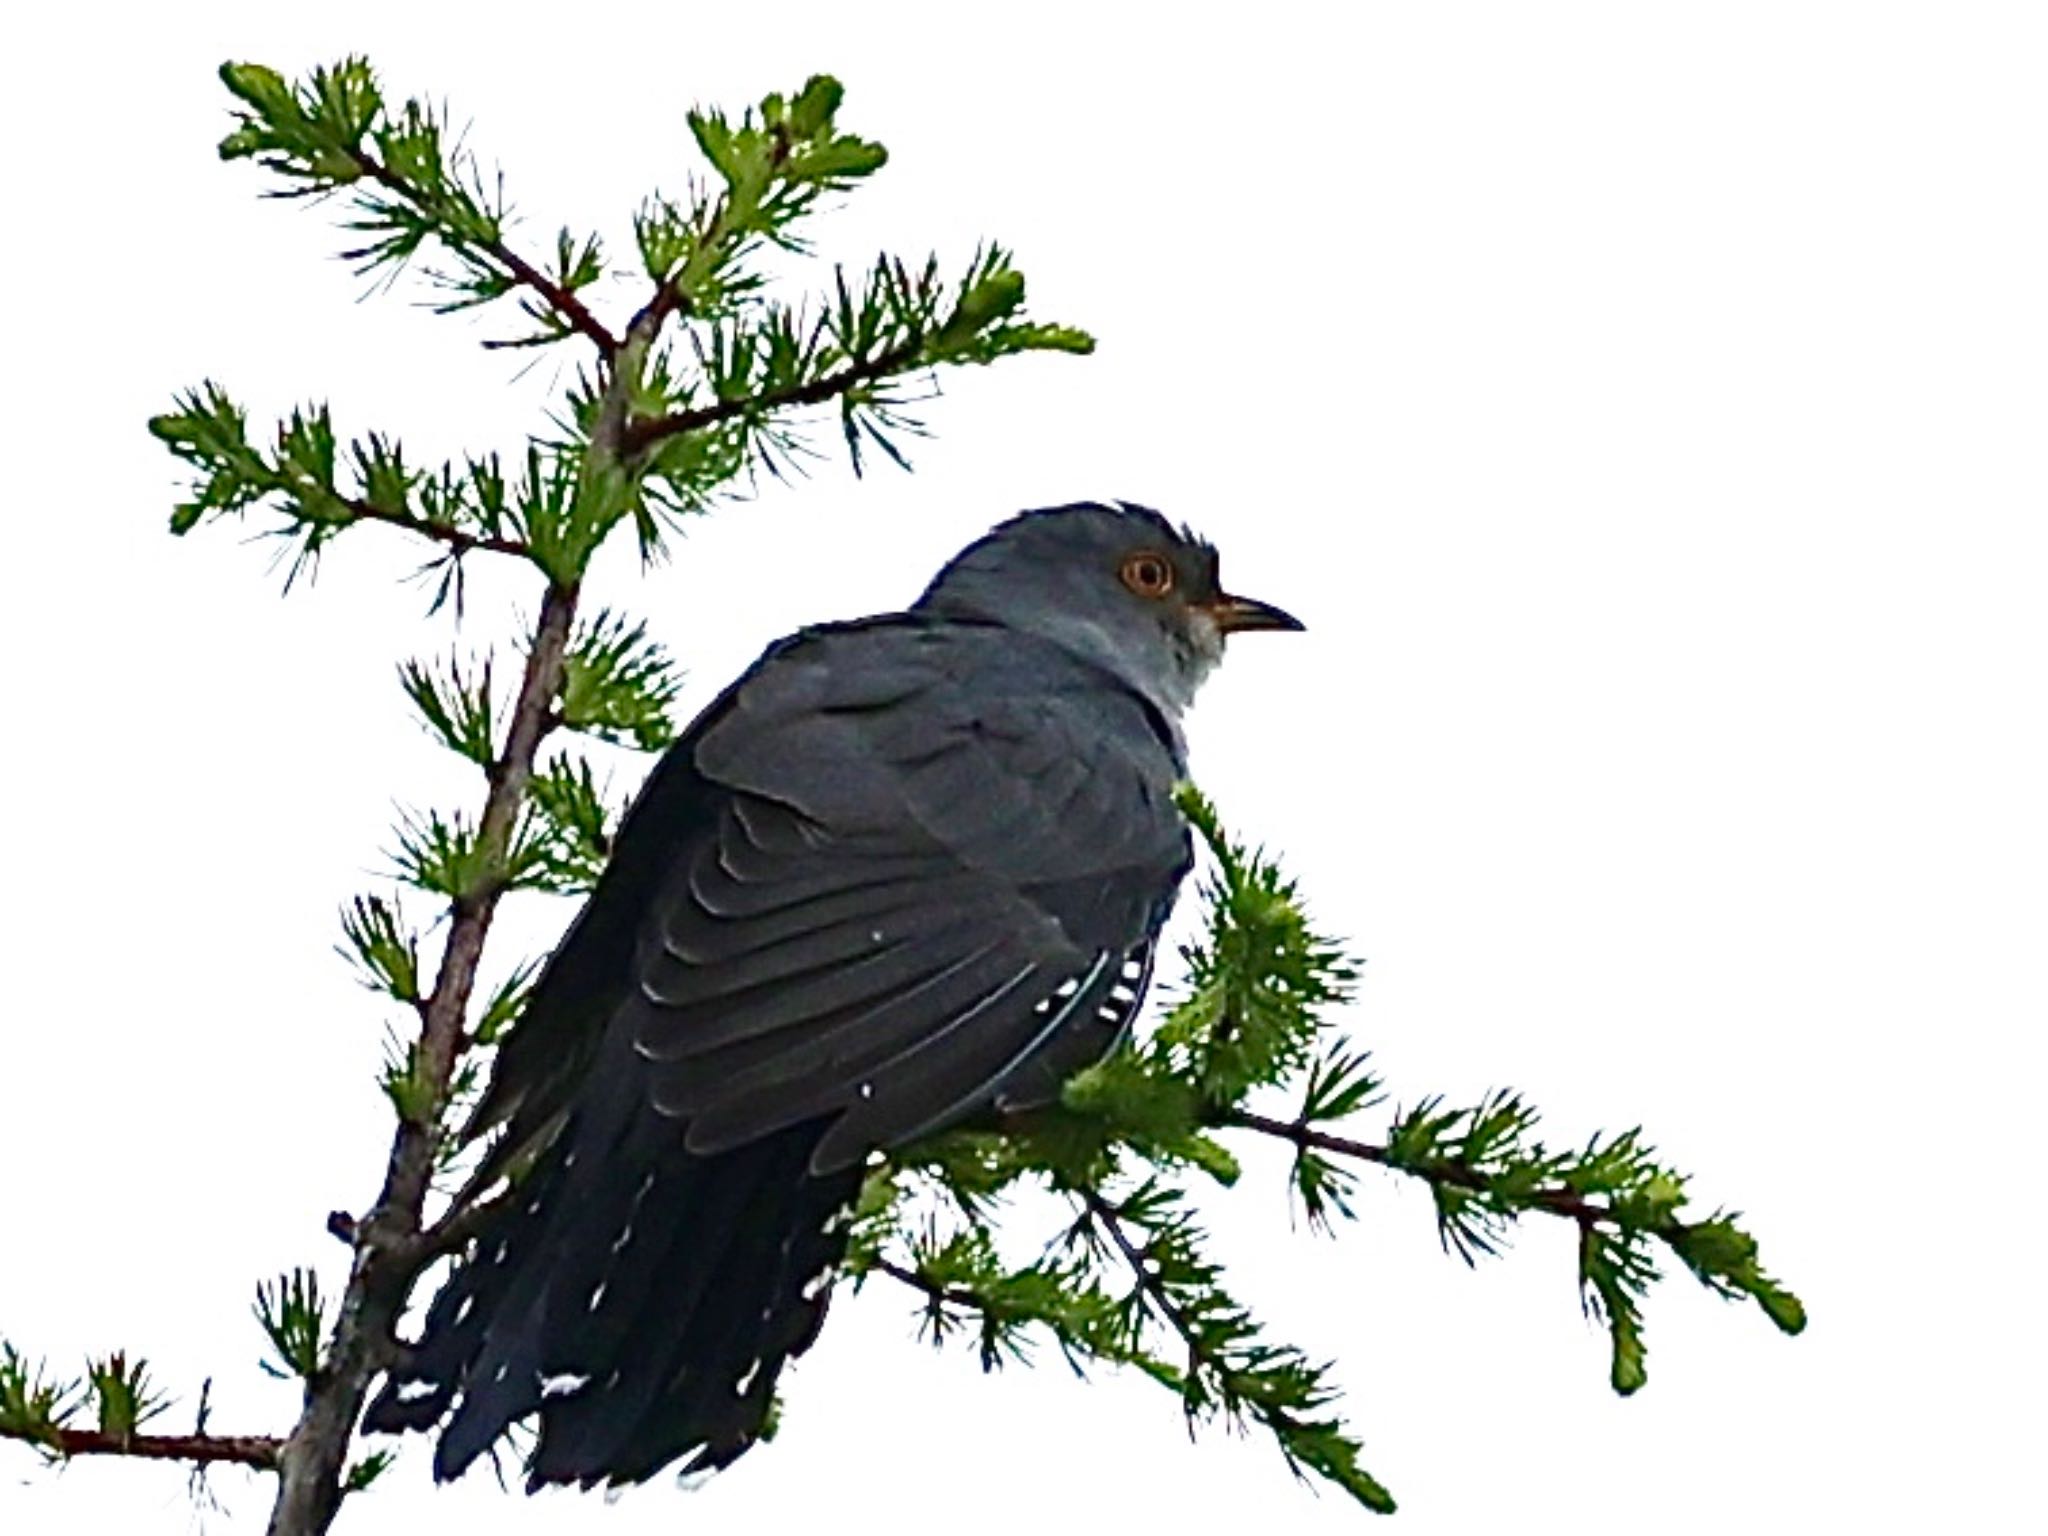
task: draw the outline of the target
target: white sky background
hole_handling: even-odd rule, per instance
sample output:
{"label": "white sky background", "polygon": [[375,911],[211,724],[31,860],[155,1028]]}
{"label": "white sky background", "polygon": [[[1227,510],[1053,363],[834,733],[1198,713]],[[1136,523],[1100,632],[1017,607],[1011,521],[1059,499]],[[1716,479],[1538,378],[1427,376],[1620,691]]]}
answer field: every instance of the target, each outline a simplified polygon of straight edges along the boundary
{"label": "white sky background", "polygon": [[[253,1282],[299,1262],[343,1275],[322,1215],[370,1197],[389,1131],[373,1078],[384,1017],[332,954],[337,906],[371,884],[396,801],[474,805],[480,789],[425,742],[392,681],[399,658],[498,638],[527,586],[483,579],[462,634],[395,580],[415,551],[379,529],[351,534],[292,598],[231,527],[168,538],[177,475],[142,423],[200,377],[221,378],[263,423],[305,396],[329,398],[344,429],[395,428],[418,457],[518,443],[561,374],[474,346],[509,323],[437,321],[402,299],[361,301],[321,214],[257,199],[258,173],[216,162],[225,56],[303,67],[366,50],[395,94],[444,94],[505,173],[535,249],[562,223],[601,229],[628,267],[627,211],[650,186],[682,187],[690,102],[745,103],[824,68],[848,83],[845,124],[890,146],[892,166],[817,234],[828,257],[1013,242],[1037,313],[1096,331],[1100,353],[949,376],[912,476],[826,469],[697,525],[664,570],[610,562],[593,596],[634,606],[689,665],[691,709],[794,624],[900,606],[954,548],[1017,507],[1098,494],[1150,501],[1217,539],[1232,586],[1296,610],[1310,632],[1241,642],[1191,723],[1197,773],[1240,831],[1281,849],[1316,909],[1371,962],[1350,1021],[1401,1096],[1523,1088],[1561,1141],[1641,1121],[1707,1205],[1737,1204],[1814,1317],[1800,1341],[1674,1278],[1650,1302],[1650,1386],[1627,1403],[1607,1392],[1605,1339],[1578,1316],[1568,1233],[1539,1227],[1475,1274],[1439,1253],[1423,1190],[1368,1182],[1362,1223],[1334,1245],[1288,1229],[1277,1156],[1211,1204],[1219,1248],[1275,1333],[1341,1360],[1351,1416],[1410,1536],[1463,1530],[2024,1529],[2043,1352],[2032,1210],[2044,907],[2044,414],[2048,414],[2047,34],[2028,5],[1485,5],[1337,8],[1009,8],[998,36],[957,8],[578,6],[549,13],[369,4],[43,9],[0,60],[7,152],[6,595],[9,991],[0,1046],[0,1332],[60,1363],[126,1345],[184,1400],[212,1373],[217,1430],[280,1429],[296,1394],[258,1374]],[[1371,1517],[1293,1484],[1263,1438],[1186,1437],[1172,1400],[1138,1380],[1078,1385],[1055,1360],[995,1379],[911,1342],[911,1300],[877,1282],[791,1375],[785,1436],[700,1492],[519,1499],[480,1476],[435,1494],[415,1453],[343,1528],[576,1532],[1115,1528],[1359,1530]],[[195,1513],[177,1469],[84,1461],[59,1474],[0,1444],[0,1530],[260,1530],[269,1481],[217,1473],[224,1513]],[[499,956],[545,945],[568,908],[527,898]],[[597,301],[618,318],[638,293],[622,280]]]}

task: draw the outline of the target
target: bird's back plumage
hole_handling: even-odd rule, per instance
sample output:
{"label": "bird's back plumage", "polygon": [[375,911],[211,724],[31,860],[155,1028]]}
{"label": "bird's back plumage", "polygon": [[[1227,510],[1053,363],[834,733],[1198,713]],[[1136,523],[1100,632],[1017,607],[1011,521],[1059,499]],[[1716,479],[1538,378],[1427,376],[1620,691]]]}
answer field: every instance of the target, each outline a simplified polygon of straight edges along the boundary
{"label": "bird's back plumage", "polygon": [[498,1130],[482,1177],[512,1179],[511,1192],[437,1296],[416,1347],[365,1420],[372,1429],[422,1428],[446,1417],[435,1470],[453,1477],[520,1418],[537,1413],[534,1482],[636,1481],[673,1460],[723,1466],[761,1435],[779,1368],[814,1337],[868,1156],[990,1109],[1048,1103],[1065,1077],[1103,1055],[1127,1026],[1144,986],[1154,939],[1191,856],[1170,792],[1180,769],[1176,732],[1147,698],[1067,648],[994,624],[919,612],[806,631],[772,649],[671,747],[625,821],[610,868],[548,967],[499,1058],[476,1128]]}

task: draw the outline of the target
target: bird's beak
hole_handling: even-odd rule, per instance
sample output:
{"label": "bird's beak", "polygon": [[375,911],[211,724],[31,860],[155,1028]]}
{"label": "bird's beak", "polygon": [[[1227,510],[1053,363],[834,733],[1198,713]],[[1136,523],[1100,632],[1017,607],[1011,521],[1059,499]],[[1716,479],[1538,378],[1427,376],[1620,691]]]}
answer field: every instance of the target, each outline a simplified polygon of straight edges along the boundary
{"label": "bird's beak", "polygon": [[1227,634],[1248,631],[1278,631],[1297,632],[1306,629],[1301,621],[1277,607],[1252,599],[1221,593],[1214,601],[1206,605],[1220,632]]}

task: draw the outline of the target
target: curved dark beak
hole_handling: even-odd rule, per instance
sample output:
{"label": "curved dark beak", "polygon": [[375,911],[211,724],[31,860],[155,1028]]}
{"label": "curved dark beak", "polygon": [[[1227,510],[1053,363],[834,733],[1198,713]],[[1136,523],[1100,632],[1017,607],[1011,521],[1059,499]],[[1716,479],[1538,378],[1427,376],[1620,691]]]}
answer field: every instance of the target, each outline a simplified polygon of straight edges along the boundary
{"label": "curved dark beak", "polygon": [[1283,610],[1257,600],[1221,593],[1208,607],[1220,631],[1226,634],[1249,631],[1276,631],[1297,632],[1305,630],[1303,623]]}

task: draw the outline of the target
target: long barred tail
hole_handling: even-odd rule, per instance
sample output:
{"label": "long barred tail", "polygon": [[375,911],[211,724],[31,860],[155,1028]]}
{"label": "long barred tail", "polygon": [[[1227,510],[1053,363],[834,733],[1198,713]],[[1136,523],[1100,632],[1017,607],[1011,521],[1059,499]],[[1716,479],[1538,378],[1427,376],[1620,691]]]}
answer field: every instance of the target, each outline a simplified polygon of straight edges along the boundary
{"label": "long barred tail", "polygon": [[363,1427],[376,1433],[423,1429],[448,1416],[435,1454],[436,1478],[456,1478],[517,1420],[538,1412],[539,1438],[528,1466],[529,1485],[639,1481],[682,1456],[689,1471],[722,1467],[741,1455],[763,1432],[779,1370],[814,1339],[823,1318],[830,1272],[846,1251],[843,1214],[860,1192],[859,1167],[816,1178],[806,1166],[824,1127],[812,1122],[710,1157],[689,1155],[678,1126],[634,1104],[584,1103],[431,1304],[420,1343],[368,1410]]}

